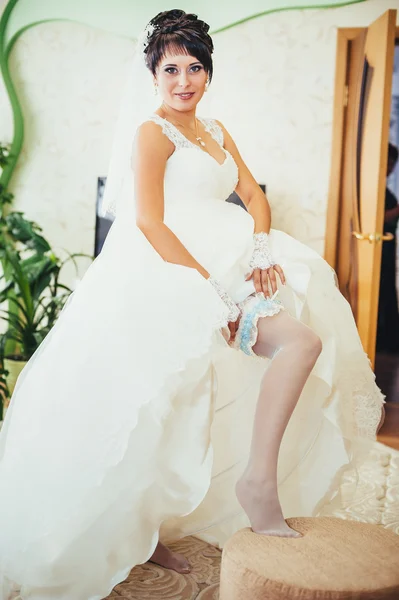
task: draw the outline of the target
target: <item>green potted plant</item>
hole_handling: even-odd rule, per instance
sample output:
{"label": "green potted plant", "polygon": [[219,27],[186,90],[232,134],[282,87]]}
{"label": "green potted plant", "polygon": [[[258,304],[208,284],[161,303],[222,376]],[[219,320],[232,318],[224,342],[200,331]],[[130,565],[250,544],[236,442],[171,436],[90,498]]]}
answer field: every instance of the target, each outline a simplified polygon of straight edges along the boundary
{"label": "green potted plant", "polygon": [[[22,369],[54,325],[72,290],[67,286],[61,283],[59,279],[62,268],[70,260],[74,261],[79,256],[88,256],[81,254],[71,254],[63,261],[50,250],[43,253],[36,251],[25,257],[22,252],[8,244],[2,246],[0,241],[0,256],[5,272],[0,278],[3,285],[0,289],[0,304],[8,300],[8,309],[0,310],[0,318],[7,322],[8,329],[0,335],[0,355],[4,367],[8,372],[7,382],[10,394],[12,394],[17,378]],[[26,240],[24,246],[24,251],[31,240]]]}
{"label": "green potted plant", "polygon": [[8,398],[9,400],[10,395],[7,382],[8,371],[3,367],[0,362],[0,426],[1,428],[1,423],[3,419],[3,406],[7,406]]}
{"label": "green potted plant", "polygon": [[[0,426],[4,415],[4,407],[6,407],[10,394],[7,379],[9,373],[4,364],[4,358],[0,353]],[[0,222],[4,219],[7,208],[12,202],[13,196],[1,182],[0,185]],[[2,170],[9,164],[11,156],[9,146],[0,143],[0,169]],[[2,232],[2,237],[0,237],[0,243],[4,241]]]}
{"label": "green potted plant", "polygon": [[[0,319],[6,327],[0,325],[0,362],[0,398],[9,398],[12,393],[18,376],[24,366],[37,349],[55,323],[72,290],[60,282],[60,273],[67,262],[73,261],[77,270],[76,258],[80,257],[93,258],[87,255],[78,253],[72,254],[66,253],[66,258],[62,259],[55,254],[47,240],[42,235],[42,231],[38,224],[26,218],[22,212],[9,210],[13,197],[0,183],[0,261],[2,269],[0,276],[0,305],[6,306],[0,313]],[[0,145],[0,168],[8,163],[10,155],[7,146]]]}

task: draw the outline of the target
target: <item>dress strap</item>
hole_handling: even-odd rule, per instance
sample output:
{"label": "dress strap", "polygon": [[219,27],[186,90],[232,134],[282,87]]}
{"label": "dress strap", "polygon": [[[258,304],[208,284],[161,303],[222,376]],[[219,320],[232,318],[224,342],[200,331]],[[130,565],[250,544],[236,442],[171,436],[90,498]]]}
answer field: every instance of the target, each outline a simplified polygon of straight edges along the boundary
{"label": "dress strap", "polygon": [[224,145],[224,137],[223,130],[218,123],[214,119],[208,118],[198,117],[201,122],[202,122],[204,126],[206,131],[210,133],[211,135],[219,144],[222,148]]}
{"label": "dress strap", "polygon": [[151,121],[161,126],[163,132],[174,145],[178,149],[186,147],[191,147],[192,144],[172,123],[156,114],[153,114],[148,117],[147,121]]}
{"label": "dress strap", "polygon": [[[156,114],[151,114],[147,120],[154,122],[161,126],[163,132],[174,145],[175,145],[176,149],[185,148],[195,146],[195,144],[186,138],[172,123]],[[213,138],[218,142],[222,148],[224,145],[224,137],[222,129],[214,119],[199,117],[198,118],[204,126],[205,130],[210,133]]]}

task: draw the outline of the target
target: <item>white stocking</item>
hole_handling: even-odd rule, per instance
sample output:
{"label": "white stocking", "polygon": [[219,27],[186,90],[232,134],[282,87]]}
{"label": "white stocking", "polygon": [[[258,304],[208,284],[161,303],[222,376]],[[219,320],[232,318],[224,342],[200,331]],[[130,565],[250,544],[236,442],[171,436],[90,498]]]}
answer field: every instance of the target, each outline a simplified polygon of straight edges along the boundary
{"label": "white stocking", "polygon": [[236,488],[238,498],[249,518],[253,531],[271,535],[296,536],[296,532],[289,528],[283,517],[277,490],[277,464],[280,445],[286,427],[304,386],[322,349],[321,342],[317,335],[308,327],[290,316],[288,312],[282,311],[274,316],[258,320],[258,338],[253,350],[258,355],[271,359],[262,381],[255,416],[249,462],[245,471]]}

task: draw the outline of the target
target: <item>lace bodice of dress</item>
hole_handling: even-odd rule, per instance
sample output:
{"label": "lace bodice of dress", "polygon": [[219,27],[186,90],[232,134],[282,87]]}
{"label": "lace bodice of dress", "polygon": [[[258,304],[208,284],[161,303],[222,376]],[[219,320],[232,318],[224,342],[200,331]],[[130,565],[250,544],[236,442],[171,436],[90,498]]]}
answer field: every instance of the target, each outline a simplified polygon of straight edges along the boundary
{"label": "lace bodice of dress", "polygon": [[217,160],[206,151],[186,138],[173,124],[154,113],[148,120],[154,122],[162,127],[162,131],[175,146],[175,150],[168,160],[166,166],[164,184],[165,207],[183,198],[186,203],[195,200],[209,198],[224,200],[234,191],[238,181],[238,168],[232,156],[223,146],[224,141],[222,129],[215,120],[207,118],[199,118],[205,128],[218,143],[224,151],[226,157],[224,162],[220,164]]}
{"label": "lace bodice of dress", "polygon": [[[185,137],[172,123],[156,114],[154,114],[148,119],[160,125],[164,133],[168,138],[175,145],[176,149],[189,148],[193,146],[198,147]],[[224,140],[223,131],[216,121],[212,119],[198,117],[198,118],[204,126],[205,130],[211,134],[212,136],[219,144],[223,149]],[[197,147],[200,151],[201,148]]]}

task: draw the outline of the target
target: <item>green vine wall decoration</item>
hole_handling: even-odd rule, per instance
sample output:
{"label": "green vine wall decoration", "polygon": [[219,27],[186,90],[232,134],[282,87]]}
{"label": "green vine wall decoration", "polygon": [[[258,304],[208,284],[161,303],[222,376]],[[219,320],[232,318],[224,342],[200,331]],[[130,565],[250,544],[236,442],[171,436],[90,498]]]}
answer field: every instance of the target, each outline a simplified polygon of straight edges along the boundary
{"label": "green vine wall decoration", "polygon": [[[75,22],[70,19],[51,19],[39,20],[28,24],[17,31],[7,44],[6,39],[6,31],[11,15],[19,0],[9,0],[7,5],[0,20],[0,68],[11,106],[13,117],[13,138],[10,147],[10,159],[8,163],[4,168],[0,177],[0,185],[2,189],[6,190],[10,182],[21,152],[24,138],[24,122],[22,110],[14,84],[11,76],[9,62],[11,53],[17,41],[24,32],[30,28],[44,23],[57,20]],[[340,7],[367,1],[368,0],[348,0],[342,2],[324,5],[314,5],[282,6],[254,14],[212,31],[213,34],[225,31],[243,23],[260,17],[274,13],[291,10],[318,9],[328,9]]]}

